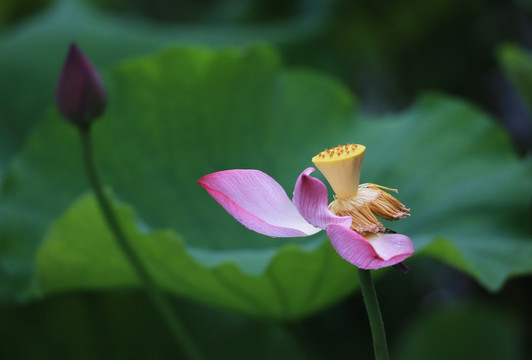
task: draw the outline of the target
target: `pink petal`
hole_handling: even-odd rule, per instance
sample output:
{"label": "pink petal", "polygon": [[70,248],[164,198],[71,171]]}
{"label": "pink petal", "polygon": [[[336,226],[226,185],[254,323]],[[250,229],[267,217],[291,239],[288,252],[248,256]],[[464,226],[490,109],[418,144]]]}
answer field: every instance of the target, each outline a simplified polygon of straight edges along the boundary
{"label": "pink petal", "polygon": [[280,185],[272,178],[263,172],[256,170],[228,170],[214,173],[204,176],[198,181],[209,193],[228,212],[238,221],[248,228],[256,232],[273,237],[297,237],[308,236],[316,233],[321,230],[306,222]]}
{"label": "pink petal", "polygon": [[399,234],[374,234],[369,240],[354,231],[338,225],[332,225],[327,228],[327,233],[333,246],[342,258],[354,265],[362,269],[377,269],[394,265],[402,261],[411,256],[414,251],[413,245],[410,239],[406,236]]}
{"label": "pink petal", "polygon": [[340,225],[350,229],[352,222],[351,217],[347,216],[343,217],[337,216],[330,212],[328,208],[328,198],[326,186],[318,179],[308,176],[316,169],[309,167],[300,174],[295,186],[293,200],[300,214],[312,225],[320,228],[325,229],[330,225]]}

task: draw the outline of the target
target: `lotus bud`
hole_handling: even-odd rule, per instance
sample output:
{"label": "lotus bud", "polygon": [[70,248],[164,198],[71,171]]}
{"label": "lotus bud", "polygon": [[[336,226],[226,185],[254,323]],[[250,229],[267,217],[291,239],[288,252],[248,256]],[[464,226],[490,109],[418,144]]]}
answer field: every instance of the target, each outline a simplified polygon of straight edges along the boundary
{"label": "lotus bud", "polygon": [[85,57],[76,44],[71,44],[70,48],[63,66],[56,91],[56,104],[62,116],[69,120],[83,130],[88,129],[92,121],[105,111],[107,95],[100,76],[89,60]]}

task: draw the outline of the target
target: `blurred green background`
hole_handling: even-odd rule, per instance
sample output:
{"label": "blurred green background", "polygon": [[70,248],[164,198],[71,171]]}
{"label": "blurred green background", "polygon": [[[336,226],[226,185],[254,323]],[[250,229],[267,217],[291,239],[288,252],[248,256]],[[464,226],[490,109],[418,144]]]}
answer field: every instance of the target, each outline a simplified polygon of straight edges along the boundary
{"label": "blurred green background", "polygon": [[95,126],[96,153],[106,185],[120,209],[120,217],[160,286],[165,289],[208,359],[371,359],[372,349],[369,328],[354,269],[337,257],[322,234],[308,239],[270,239],[242,230],[195,182],[205,173],[231,168],[258,168],[273,175],[290,194],[295,180],[316,152],[341,142],[359,142],[368,145],[362,180],[400,188],[399,198],[414,211],[412,217],[391,227],[412,237],[418,253],[407,263],[412,271],[406,276],[392,269],[376,271],[379,296],[393,359],[527,359],[532,357],[532,279],[532,168],[530,154],[532,147],[532,5],[529,1],[412,0],[387,2],[332,0],[283,1],[207,0],[95,0],[89,1],[1,0],[0,15],[0,359],[174,359],[182,356],[132,273],[115,248],[96,210],[81,169],[76,133],[59,118],[52,104],[56,81],[69,43],[75,40],[103,74],[110,96],[108,112]]}

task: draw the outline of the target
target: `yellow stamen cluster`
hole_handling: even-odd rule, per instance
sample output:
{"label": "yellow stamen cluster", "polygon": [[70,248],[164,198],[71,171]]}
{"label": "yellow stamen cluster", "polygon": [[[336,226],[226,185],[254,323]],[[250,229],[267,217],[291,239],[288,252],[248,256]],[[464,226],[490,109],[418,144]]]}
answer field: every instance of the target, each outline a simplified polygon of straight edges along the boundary
{"label": "yellow stamen cluster", "polygon": [[386,229],[376,216],[386,220],[397,220],[409,216],[410,210],[395,198],[384,190],[397,192],[397,190],[369,183],[359,185],[361,167],[365,151],[365,146],[357,144],[347,144],[324,150],[312,158],[313,162],[326,178],[336,194],[335,199],[329,206],[330,211],[339,216],[349,216],[353,219],[351,229],[365,236],[369,236],[373,233],[385,232]]}
{"label": "yellow stamen cluster", "polygon": [[363,235],[370,233],[386,232],[386,228],[377,218],[377,216],[386,220],[397,220],[409,216],[410,210],[390,194],[382,190],[383,189],[397,192],[397,190],[383,187],[375,184],[360,184],[358,192],[356,196],[348,199],[337,198],[329,205],[329,209],[335,214],[339,216],[349,216],[353,219],[351,228],[355,231]]}

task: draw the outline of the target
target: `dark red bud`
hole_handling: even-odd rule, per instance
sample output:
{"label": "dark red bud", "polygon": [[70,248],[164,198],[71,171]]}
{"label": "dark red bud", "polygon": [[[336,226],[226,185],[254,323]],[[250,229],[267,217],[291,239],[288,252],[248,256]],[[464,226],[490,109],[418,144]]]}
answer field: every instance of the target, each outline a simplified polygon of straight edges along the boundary
{"label": "dark red bud", "polygon": [[61,73],[56,91],[56,104],[62,116],[68,119],[81,128],[88,128],[90,122],[102,114],[106,106],[107,95],[101,79],[98,73],[89,60],[85,57],[76,44],[71,44]]}

